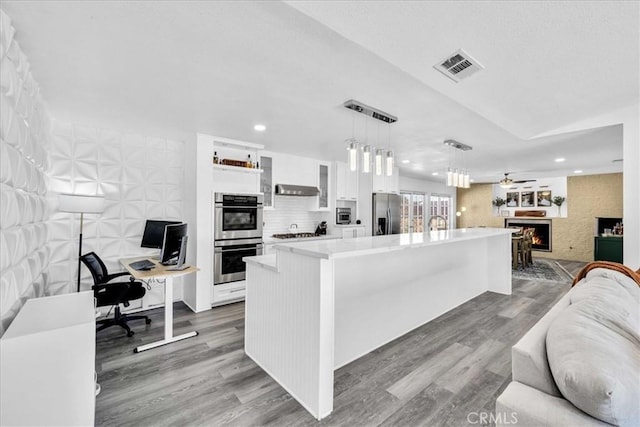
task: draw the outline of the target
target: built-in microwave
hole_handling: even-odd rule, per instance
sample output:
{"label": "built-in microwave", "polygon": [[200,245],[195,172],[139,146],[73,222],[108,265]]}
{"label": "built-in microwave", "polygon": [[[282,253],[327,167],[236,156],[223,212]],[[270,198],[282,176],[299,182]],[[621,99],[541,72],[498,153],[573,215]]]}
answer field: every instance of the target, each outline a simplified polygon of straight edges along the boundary
{"label": "built-in microwave", "polygon": [[336,209],[336,224],[350,224],[351,222],[351,208],[339,207],[337,208]]}
{"label": "built-in microwave", "polygon": [[263,213],[263,195],[259,194],[255,195],[219,193],[215,193],[214,210],[214,236],[216,241],[220,240],[254,238],[262,238]]}

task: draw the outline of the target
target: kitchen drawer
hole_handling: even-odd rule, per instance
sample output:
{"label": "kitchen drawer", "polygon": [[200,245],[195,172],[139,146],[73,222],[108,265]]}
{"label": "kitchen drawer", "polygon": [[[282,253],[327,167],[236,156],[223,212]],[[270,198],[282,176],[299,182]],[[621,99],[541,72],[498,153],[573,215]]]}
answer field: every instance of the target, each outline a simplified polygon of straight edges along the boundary
{"label": "kitchen drawer", "polygon": [[212,305],[214,306],[221,305],[242,300],[244,299],[246,294],[245,288],[246,280],[231,282],[213,286],[213,292]]}

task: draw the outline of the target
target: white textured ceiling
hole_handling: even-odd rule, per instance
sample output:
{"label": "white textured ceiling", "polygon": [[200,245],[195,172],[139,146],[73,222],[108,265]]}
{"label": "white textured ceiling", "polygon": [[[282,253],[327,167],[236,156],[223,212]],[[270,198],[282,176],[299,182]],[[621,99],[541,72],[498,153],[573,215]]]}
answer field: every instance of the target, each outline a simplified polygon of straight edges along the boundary
{"label": "white textured ceiling", "polygon": [[[512,171],[514,179],[572,174],[574,168],[589,173],[621,171],[622,143],[620,125],[542,138],[531,137],[638,101],[638,2],[306,2],[292,5],[276,2],[111,2],[3,1],[2,8],[13,20],[19,42],[31,62],[31,69],[54,116],[60,120],[188,140],[200,132],[264,143],[268,149],[333,160],[345,158],[344,140],[352,134],[352,114],[341,105],[351,97],[400,117],[391,128],[391,146],[399,157],[413,160],[402,171],[432,179],[431,172],[444,172],[449,154],[442,141],[452,138],[475,147],[463,158],[477,182],[498,181],[503,171]],[[461,47],[477,58],[487,68],[457,85],[431,68],[434,63]],[[386,146],[388,131],[382,126],[378,142],[376,125],[358,114],[355,137]],[[253,123],[265,123],[269,129],[262,135],[253,131]],[[564,164],[553,163],[555,156],[568,158]]]}

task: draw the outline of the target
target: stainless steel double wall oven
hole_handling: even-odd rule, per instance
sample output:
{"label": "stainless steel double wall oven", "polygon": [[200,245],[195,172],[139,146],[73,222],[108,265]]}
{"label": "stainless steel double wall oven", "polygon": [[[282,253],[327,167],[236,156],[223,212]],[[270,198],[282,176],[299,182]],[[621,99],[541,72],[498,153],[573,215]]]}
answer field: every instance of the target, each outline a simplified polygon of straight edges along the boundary
{"label": "stainless steel double wall oven", "polygon": [[263,195],[215,193],[214,206],[214,285],[245,279],[246,265],[241,259],[246,256],[261,255],[263,250],[262,236],[263,214]]}

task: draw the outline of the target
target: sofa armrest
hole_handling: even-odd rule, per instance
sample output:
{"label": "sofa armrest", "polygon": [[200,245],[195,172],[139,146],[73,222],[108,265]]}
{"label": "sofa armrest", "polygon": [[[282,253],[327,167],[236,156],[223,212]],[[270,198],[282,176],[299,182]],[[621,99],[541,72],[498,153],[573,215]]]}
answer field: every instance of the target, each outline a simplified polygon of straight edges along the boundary
{"label": "sofa armrest", "polygon": [[552,375],[550,369],[547,359],[546,344],[546,337],[547,331],[554,318],[558,314],[568,306],[570,302],[570,292],[565,295],[512,347],[512,380],[516,381],[534,388],[553,396],[561,397],[561,394],[556,385]]}
{"label": "sofa armrest", "polygon": [[527,427],[556,426],[579,426],[583,427],[598,426],[610,426],[610,425],[594,418],[583,412],[564,399],[550,395],[518,382],[511,382],[502,394],[496,399],[496,411],[495,415],[496,427],[509,426]]}

